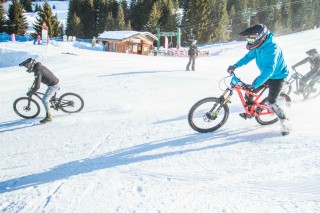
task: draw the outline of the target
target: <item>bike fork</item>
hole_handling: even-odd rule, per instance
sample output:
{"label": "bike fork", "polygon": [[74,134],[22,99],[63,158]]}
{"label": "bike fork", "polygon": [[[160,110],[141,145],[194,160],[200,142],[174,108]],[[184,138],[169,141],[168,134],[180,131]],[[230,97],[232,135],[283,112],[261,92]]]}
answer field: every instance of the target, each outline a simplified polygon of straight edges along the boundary
{"label": "bike fork", "polygon": [[[223,106],[230,102],[230,99],[232,95],[232,90],[228,90],[228,88],[219,98],[219,102],[216,102],[213,106],[211,110],[209,111],[211,119],[215,119],[218,115],[220,111]],[[216,108],[219,104],[219,106],[216,110]],[[226,97],[227,92],[228,94]]]}

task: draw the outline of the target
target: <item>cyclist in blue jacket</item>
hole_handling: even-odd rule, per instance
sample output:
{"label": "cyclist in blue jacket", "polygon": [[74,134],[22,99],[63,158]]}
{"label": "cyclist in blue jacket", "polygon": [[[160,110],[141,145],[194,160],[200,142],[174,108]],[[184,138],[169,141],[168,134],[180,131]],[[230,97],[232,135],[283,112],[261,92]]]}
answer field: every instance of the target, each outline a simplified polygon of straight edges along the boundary
{"label": "cyclist in blue jacket", "polygon": [[[261,73],[254,81],[249,87],[252,91],[256,92],[260,89],[263,84],[267,84],[269,88],[269,93],[267,98],[269,107],[274,111],[279,118],[281,122],[281,131],[282,135],[286,135],[290,133],[290,126],[288,122],[288,119],[283,110],[279,106],[276,101],[280,94],[285,78],[288,76],[289,72],[287,65],[285,62],[281,48],[274,42],[274,34],[268,30],[266,26],[262,24],[257,24],[253,26],[248,28],[238,35],[245,36],[247,39],[247,43],[246,48],[250,51],[235,64],[228,67],[228,72],[230,73],[234,71],[235,69],[247,64],[251,61],[255,59],[258,67]],[[241,113],[240,116],[244,118],[250,118],[246,113]],[[247,100],[248,102],[252,101],[252,98],[248,97]]]}

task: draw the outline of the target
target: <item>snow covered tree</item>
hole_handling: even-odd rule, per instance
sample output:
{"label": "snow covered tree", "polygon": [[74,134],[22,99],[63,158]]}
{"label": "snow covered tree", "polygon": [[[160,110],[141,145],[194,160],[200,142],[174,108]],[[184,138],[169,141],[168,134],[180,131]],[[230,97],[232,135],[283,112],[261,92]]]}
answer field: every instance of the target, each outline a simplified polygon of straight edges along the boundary
{"label": "snow covered tree", "polygon": [[36,12],[38,13],[38,18],[37,16],[35,23],[33,24],[34,30],[35,28],[36,33],[33,34],[33,37],[36,37],[37,35],[41,35],[42,31],[42,25],[45,23],[47,25],[48,29],[48,36],[51,37],[57,37],[61,36],[60,31],[60,23],[56,15],[53,15],[50,5],[46,2],[45,2],[43,6],[43,9],[44,10]]}
{"label": "snow covered tree", "polygon": [[14,33],[15,34],[19,35],[23,35],[27,32],[26,31],[28,24],[26,18],[23,13],[23,9],[22,5],[17,1],[19,0],[13,0],[12,4],[9,7],[8,13],[8,17],[7,32],[10,34]]}

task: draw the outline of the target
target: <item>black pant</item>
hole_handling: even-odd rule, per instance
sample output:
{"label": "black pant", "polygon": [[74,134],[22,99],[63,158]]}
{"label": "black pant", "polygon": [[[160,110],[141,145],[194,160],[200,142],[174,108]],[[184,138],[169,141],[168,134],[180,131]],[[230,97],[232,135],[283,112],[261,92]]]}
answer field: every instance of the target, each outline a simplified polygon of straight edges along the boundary
{"label": "black pant", "polygon": [[[268,86],[269,90],[268,96],[267,98],[269,107],[274,111],[279,118],[283,120],[286,119],[287,119],[287,117],[284,113],[284,112],[281,108],[276,102],[281,92],[285,79],[268,79],[265,84]],[[256,93],[263,89],[265,85],[262,85],[254,90],[253,92]],[[250,101],[252,101],[253,97],[254,96],[248,96],[250,97],[246,97],[247,102]]]}
{"label": "black pant", "polygon": [[[253,90],[254,93],[257,93],[265,87],[263,86],[267,85],[269,89],[269,93],[267,99],[270,104],[274,104],[279,96],[281,92],[284,81],[284,79],[270,79],[265,82],[265,85],[262,85],[259,87]],[[251,101],[253,97],[246,97],[249,101],[251,98]]]}
{"label": "black pant", "polygon": [[191,65],[193,71],[194,69],[195,71],[195,60],[196,56],[190,55],[189,57],[189,61],[186,68],[188,70],[190,66],[191,62],[192,63],[192,67]]}

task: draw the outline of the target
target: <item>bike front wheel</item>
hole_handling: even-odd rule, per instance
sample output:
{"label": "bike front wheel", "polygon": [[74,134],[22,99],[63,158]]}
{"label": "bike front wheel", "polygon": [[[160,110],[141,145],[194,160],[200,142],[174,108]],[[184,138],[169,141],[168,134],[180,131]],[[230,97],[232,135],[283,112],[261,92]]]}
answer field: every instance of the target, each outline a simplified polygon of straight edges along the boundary
{"label": "bike front wheel", "polygon": [[16,114],[21,117],[24,118],[29,119],[34,118],[38,116],[40,112],[40,107],[38,103],[34,100],[27,97],[22,97],[17,99],[16,99],[13,104],[13,108]]}
{"label": "bike front wheel", "polygon": [[309,85],[304,89],[303,94],[304,99],[311,99],[316,97],[320,95],[320,81],[317,81],[317,82],[311,85]]}
{"label": "bike front wheel", "polygon": [[60,97],[58,101],[59,107],[63,112],[70,113],[75,113],[79,112],[83,109],[84,105],[84,102],[82,98],[78,95],[74,93],[65,93]]}
{"label": "bike front wheel", "polygon": [[203,133],[213,132],[223,126],[227,120],[229,115],[229,108],[227,104],[223,105],[219,98],[210,97],[201,100],[194,104],[189,111],[188,116],[188,121],[191,128],[198,132]]}
{"label": "bike front wheel", "polygon": [[[259,106],[256,110],[256,112],[264,115],[255,116],[256,121],[260,124],[263,125],[269,125],[275,123],[279,120],[278,116],[270,109],[270,111],[264,108],[259,108]],[[277,100],[277,105],[282,109],[284,109],[286,107],[290,107],[291,103],[291,98],[287,95],[283,93],[282,92]],[[261,103],[262,105],[266,105],[267,99],[266,97],[265,99],[263,99]]]}

